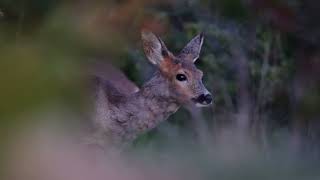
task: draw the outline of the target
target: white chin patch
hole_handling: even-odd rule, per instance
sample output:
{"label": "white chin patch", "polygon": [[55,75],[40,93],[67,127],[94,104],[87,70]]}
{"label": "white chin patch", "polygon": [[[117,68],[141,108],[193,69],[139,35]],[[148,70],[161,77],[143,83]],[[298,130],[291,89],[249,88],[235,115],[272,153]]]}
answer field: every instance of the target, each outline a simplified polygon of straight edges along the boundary
{"label": "white chin patch", "polygon": [[206,107],[210,105],[211,104],[206,104],[196,103],[196,105],[195,103],[196,107]]}

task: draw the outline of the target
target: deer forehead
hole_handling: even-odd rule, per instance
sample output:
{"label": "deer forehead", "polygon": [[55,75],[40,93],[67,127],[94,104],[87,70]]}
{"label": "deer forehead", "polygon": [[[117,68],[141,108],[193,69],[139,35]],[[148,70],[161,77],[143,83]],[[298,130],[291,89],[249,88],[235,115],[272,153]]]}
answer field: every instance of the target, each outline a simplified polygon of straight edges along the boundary
{"label": "deer forehead", "polygon": [[182,63],[182,65],[180,69],[180,71],[182,71],[186,73],[189,77],[198,78],[202,78],[203,74],[203,72],[196,67],[193,63]]}
{"label": "deer forehead", "polygon": [[201,70],[197,69],[193,62],[191,62],[185,61],[170,57],[169,57],[164,58],[164,59],[160,65],[161,66],[160,70],[161,69],[163,73],[170,76],[170,75],[174,75],[178,73],[180,73],[187,74],[189,77],[194,78],[202,78],[203,74],[203,73]]}
{"label": "deer forehead", "polygon": [[172,58],[170,57],[165,57],[163,61],[162,61],[160,65],[160,69],[164,74],[169,75],[173,74],[177,72],[178,72],[179,69],[181,69],[181,63],[179,63]]}

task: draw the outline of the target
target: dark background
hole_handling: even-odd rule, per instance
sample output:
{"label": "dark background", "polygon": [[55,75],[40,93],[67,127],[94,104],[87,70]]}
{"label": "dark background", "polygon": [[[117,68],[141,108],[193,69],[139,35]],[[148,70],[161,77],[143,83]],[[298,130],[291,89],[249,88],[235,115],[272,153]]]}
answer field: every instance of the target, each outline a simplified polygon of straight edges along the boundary
{"label": "dark background", "polygon": [[320,121],[319,117],[320,93],[320,1],[308,0],[188,0],[159,1],[127,0],[102,1],[94,0],[67,1],[39,0],[0,0],[0,136],[4,149],[21,128],[33,126],[44,120],[57,122],[71,129],[85,119],[81,114],[88,108],[84,80],[86,64],[97,59],[110,62],[119,68],[133,81],[140,86],[152,76],[153,68],[147,61],[143,53],[140,38],[140,28],[148,28],[161,37],[172,52],[178,53],[192,37],[203,31],[206,36],[200,58],[195,65],[204,72],[204,83],[214,96],[214,106],[200,110],[192,117],[192,112],[181,109],[153,131],[142,136],[134,143],[133,149],[141,149],[148,147],[156,151],[174,151],[168,147],[187,148],[201,147],[201,152],[209,143],[216,147],[220,144],[238,144],[247,146],[247,142],[260,152],[274,152],[274,149],[286,147],[281,151],[297,159],[319,160]]}

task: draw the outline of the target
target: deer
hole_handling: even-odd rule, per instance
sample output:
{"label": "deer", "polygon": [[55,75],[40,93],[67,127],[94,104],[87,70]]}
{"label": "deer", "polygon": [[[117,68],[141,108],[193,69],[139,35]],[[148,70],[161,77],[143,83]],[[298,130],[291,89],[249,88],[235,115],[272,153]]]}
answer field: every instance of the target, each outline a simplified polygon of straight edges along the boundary
{"label": "deer", "polygon": [[[141,36],[144,53],[149,61],[156,69],[153,76],[139,88],[130,82],[126,83],[124,81],[119,83],[112,82],[106,78],[99,77],[99,72],[95,79],[95,108],[93,118],[95,128],[95,132],[92,139],[96,139],[95,144],[102,146],[106,145],[106,142],[116,144],[122,144],[126,142],[131,142],[140,135],[153,129],[177,111],[182,106],[191,104],[200,107],[205,107],[211,105],[213,99],[211,93],[207,90],[202,81],[203,72],[196,67],[194,63],[199,57],[204,38],[203,32],[197,35],[182,49],[178,55],[175,55],[169,51],[164,42],[158,36],[147,30],[141,30]],[[114,79],[124,79],[121,74]],[[114,69],[109,69],[108,72],[115,71]]]}

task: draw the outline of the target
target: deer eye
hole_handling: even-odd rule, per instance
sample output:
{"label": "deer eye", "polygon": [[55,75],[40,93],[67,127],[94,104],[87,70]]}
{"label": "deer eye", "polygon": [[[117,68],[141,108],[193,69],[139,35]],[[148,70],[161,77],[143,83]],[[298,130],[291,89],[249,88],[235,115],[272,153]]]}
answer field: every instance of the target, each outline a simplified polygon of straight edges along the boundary
{"label": "deer eye", "polygon": [[182,81],[186,81],[187,79],[186,75],[182,74],[177,74],[176,77],[177,80]]}

